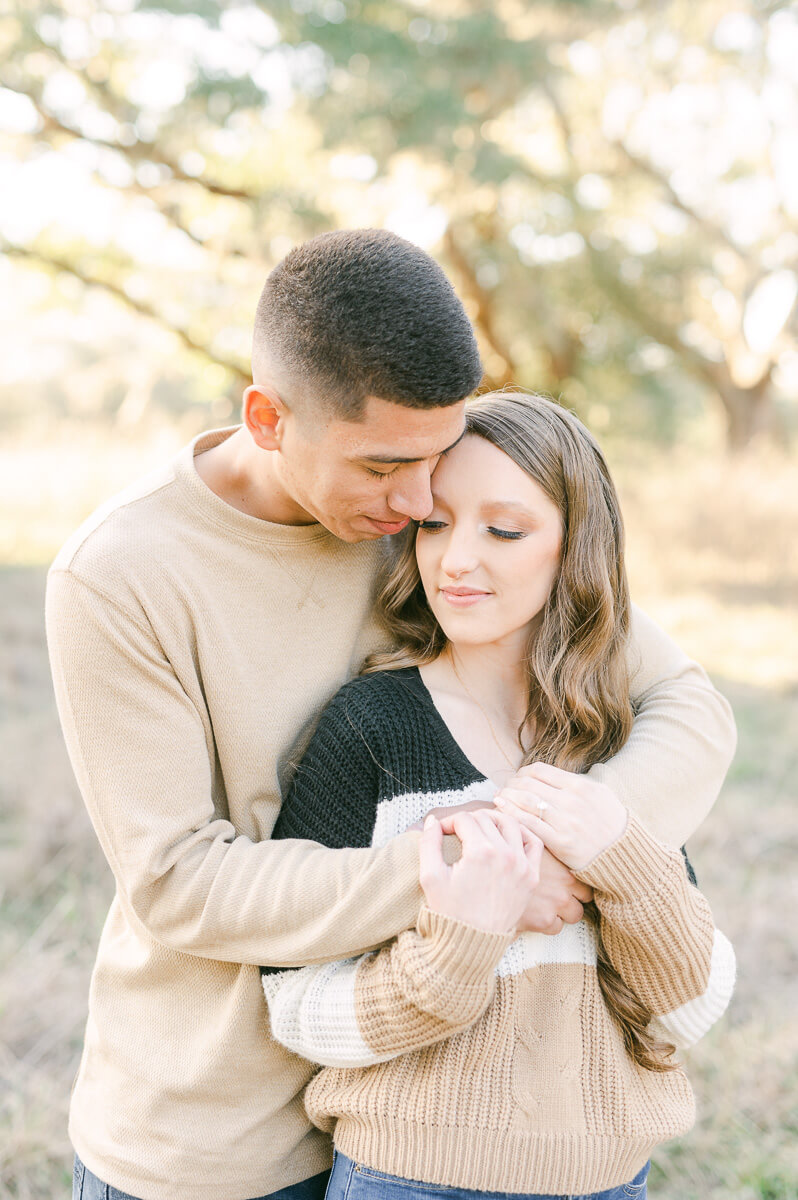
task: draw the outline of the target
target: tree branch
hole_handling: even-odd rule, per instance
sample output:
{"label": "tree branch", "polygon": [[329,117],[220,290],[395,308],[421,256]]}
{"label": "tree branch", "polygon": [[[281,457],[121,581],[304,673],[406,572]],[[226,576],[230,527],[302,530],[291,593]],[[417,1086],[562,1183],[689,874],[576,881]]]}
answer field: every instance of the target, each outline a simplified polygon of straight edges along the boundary
{"label": "tree branch", "polygon": [[[159,196],[162,185],[147,187],[135,181],[128,185],[113,185],[115,192],[133,192],[151,201],[164,218],[173,227],[202,249],[207,251],[212,249],[208,242],[197,235],[181,218],[174,204],[164,202]],[[31,93],[22,93],[30,98],[42,120],[43,128],[37,136],[44,134],[50,144],[54,143],[53,135],[64,134],[75,139],[108,148],[126,154],[127,148],[107,140],[89,137],[72,128],[45,110]],[[252,254],[236,246],[225,247],[224,254],[231,257],[252,259]],[[102,185],[108,186],[107,181],[99,170],[94,170],[94,175]],[[157,161],[153,156],[142,156],[153,162]]]}
{"label": "tree branch", "polygon": [[[36,91],[20,86],[18,78],[10,78],[2,84],[9,89],[27,96],[34,104],[45,122],[64,133],[78,139],[119,152],[133,160],[153,162],[168,169],[176,180],[197,184],[210,193],[250,202],[259,202],[263,197],[246,189],[233,188],[200,175],[196,176],[186,173],[174,158],[152,144],[139,141],[128,147],[114,141],[86,135],[65,123],[44,108]],[[29,28],[28,33],[40,48],[79,79],[89,93],[95,97],[103,111],[121,123],[133,124],[135,120],[135,111],[127,106],[126,102],[102,82],[92,79],[59,51],[57,47],[43,40],[35,30]]]}
{"label": "tree branch", "polygon": [[128,295],[121,286],[110,281],[92,276],[78,265],[56,254],[48,253],[17,245],[0,237],[0,251],[10,257],[36,262],[46,267],[67,273],[88,287],[99,287],[139,314],[152,320],[178,338],[186,348],[200,354],[213,364],[221,366],[232,374],[237,384],[247,386],[252,380],[240,363],[217,354],[190,334],[188,330],[169,322],[167,318],[148,302],[136,299]]}
{"label": "tree branch", "polygon": [[448,226],[444,235],[444,245],[447,256],[463,281],[464,289],[475,306],[474,323],[478,326],[493,352],[505,362],[506,368],[499,377],[490,376],[497,387],[501,387],[512,381],[514,376],[514,365],[511,353],[496,330],[494,308],[491,298],[486,290],[481,286],[471,263],[459,244],[452,228]]}
{"label": "tree branch", "polygon": [[688,371],[711,389],[718,398],[726,415],[729,441],[731,448],[741,448],[756,431],[757,422],[764,419],[762,415],[775,364],[771,358],[757,380],[743,388],[733,380],[727,361],[714,363],[683,342],[675,329],[642,305],[639,295],[631,290],[608,268],[601,255],[588,244],[588,252],[591,256],[594,280],[608,296],[615,307],[632,319],[645,334],[673,351],[677,358]]}
{"label": "tree branch", "polygon": [[738,258],[743,259],[744,255],[740,248],[723,228],[701,214],[681,199],[666,176],[647,160],[635,154],[621,141],[610,141],[609,145],[618,151],[634,169],[657,183],[666,192],[670,205],[680,211],[701,229],[710,234],[713,239],[723,242],[726,247],[733,251]]}
{"label": "tree branch", "polygon": [[151,144],[140,142],[127,146],[117,141],[87,134],[69,125],[45,109],[33,91],[4,83],[5,87],[27,97],[34,105],[42,120],[45,132],[57,132],[81,141],[116,152],[135,162],[149,162],[166,168],[176,181],[199,185],[208,193],[253,203],[260,201],[263,197],[247,190],[229,187],[203,177],[189,174],[182,169],[176,160]]}

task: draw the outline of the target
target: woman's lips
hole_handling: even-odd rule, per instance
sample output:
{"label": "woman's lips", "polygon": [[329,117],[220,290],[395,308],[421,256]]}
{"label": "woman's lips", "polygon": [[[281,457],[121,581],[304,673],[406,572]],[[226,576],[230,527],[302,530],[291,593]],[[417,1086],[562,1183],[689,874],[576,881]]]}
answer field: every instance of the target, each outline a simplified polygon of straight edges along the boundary
{"label": "woman's lips", "polygon": [[440,590],[442,595],[447,602],[454,607],[460,608],[472,606],[490,595],[488,592],[460,587],[453,588],[441,588]]}

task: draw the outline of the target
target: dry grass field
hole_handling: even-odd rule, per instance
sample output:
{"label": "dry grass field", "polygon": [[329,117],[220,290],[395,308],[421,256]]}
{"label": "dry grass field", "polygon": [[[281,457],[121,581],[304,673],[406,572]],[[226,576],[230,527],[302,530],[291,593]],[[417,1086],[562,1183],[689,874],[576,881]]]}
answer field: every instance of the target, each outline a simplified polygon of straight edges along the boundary
{"label": "dry grass field", "polygon": [[[734,705],[741,734],[738,755],[717,807],[689,846],[701,883],[739,956],[739,984],[729,1015],[689,1057],[699,1103],[699,1123],[688,1137],[657,1151],[649,1189],[653,1200],[794,1200],[798,1195],[798,892],[798,537],[798,468],[783,459],[734,464],[665,457],[618,465],[630,534],[630,568],[635,596],[689,651],[703,660]],[[0,1198],[51,1200],[69,1195],[71,1160],[65,1129],[69,1090],[79,1055],[93,952],[113,886],[76,790],[60,737],[49,682],[42,618],[45,566],[54,547],[95,500],[134,476],[144,458],[167,455],[183,435],[166,431],[153,448],[128,447],[120,457],[102,443],[62,442],[58,453],[20,448],[12,460],[0,455],[0,510],[14,516],[0,524],[0,723]]]}

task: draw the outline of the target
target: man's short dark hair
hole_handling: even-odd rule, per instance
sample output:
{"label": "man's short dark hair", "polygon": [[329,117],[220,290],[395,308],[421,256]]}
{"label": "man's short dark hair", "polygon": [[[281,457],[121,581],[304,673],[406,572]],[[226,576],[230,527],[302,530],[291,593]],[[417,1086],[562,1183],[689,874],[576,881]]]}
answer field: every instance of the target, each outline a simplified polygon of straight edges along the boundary
{"label": "man's short dark hair", "polygon": [[[461,303],[441,268],[420,248],[388,231],[359,228],[320,235],[292,250],[269,275],[258,304],[253,341],[253,370],[257,384],[260,363],[269,362],[297,389],[297,401],[316,399],[345,419],[358,420],[368,395],[416,408],[446,407],[470,395],[481,381],[482,369],[473,330]],[[283,397],[290,407],[292,397]]]}

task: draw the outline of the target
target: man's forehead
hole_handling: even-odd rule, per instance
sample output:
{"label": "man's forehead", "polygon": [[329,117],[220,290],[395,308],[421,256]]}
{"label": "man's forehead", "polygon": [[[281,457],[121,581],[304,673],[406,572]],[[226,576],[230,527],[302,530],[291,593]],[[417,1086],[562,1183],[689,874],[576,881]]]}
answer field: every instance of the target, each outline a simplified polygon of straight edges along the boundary
{"label": "man's forehead", "polygon": [[465,407],[462,401],[447,407],[432,409],[416,409],[372,398],[369,402],[364,421],[346,423],[347,428],[340,428],[340,433],[345,443],[348,457],[388,464],[422,461],[445,452],[458,442],[465,433]]}
{"label": "man's forehead", "polygon": [[466,431],[464,427],[457,437],[447,445],[433,451],[429,454],[410,456],[389,451],[384,453],[369,453],[361,456],[373,462],[385,464],[408,463],[423,461],[438,454],[443,454],[450,450],[460,442],[465,435]]}

